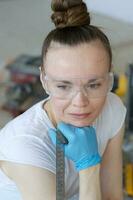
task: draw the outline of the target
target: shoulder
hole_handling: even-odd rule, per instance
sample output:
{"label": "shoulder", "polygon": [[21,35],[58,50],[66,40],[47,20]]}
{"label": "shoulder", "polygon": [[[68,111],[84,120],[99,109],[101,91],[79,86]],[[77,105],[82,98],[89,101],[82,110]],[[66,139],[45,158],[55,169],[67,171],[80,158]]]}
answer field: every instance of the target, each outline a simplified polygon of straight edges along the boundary
{"label": "shoulder", "polygon": [[55,172],[55,168],[54,164],[55,158],[55,148],[50,139],[48,133],[48,129],[52,127],[52,125],[45,112],[42,107],[43,103],[44,102],[39,102],[24,113],[13,120],[9,123],[1,130],[0,135],[0,160],[6,161],[23,164],[31,165],[48,169],[52,171],[53,172]]}
{"label": "shoulder", "polygon": [[98,140],[100,153],[103,154],[104,151],[109,140],[113,138],[114,136],[118,135],[123,126],[125,120],[126,114],[126,108],[120,98],[116,95],[112,93],[110,93],[107,97],[105,104],[101,112],[96,120],[95,119],[94,125],[96,129],[97,137]]}
{"label": "shoulder", "polygon": [[100,134],[102,133],[100,132],[106,132],[105,138],[106,137],[111,138],[117,134],[122,127],[124,123],[126,115],[126,108],[122,101],[118,96],[113,93],[110,93],[107,97],[105,104],[101,113],[97,119],[96,121],[96,125],[99,130]]}
{"label": "shoulder", "polygon": [[113,108],[117,108],[115,107],[119,108],[118,107],[122,109],[120,110],[125,110],[126,112],[126,108],[123,103],[119,96],[118,96],[115,94],[111,92],[110,92],[108,96],[107,97],[105,107],[110,108],[110,107]]}
{"label": "shoulder", "polygon": [[126,111],[127,111],[125,106],[121,99],[116,94],[112,93],[110,93],[107,98],[104,109],[103,108],[103,113],[108,120],[109,118],[110,124],[112,121],[112,123],[115,127],[115,123],[117,127],[118,124],[118,126],[123,124],[124,121],[126,116]]}
{"label": "shoulder", "polygon": [[98,118],[99,121],[102,117],[105,121],[105,119],[108,120],[114,120],[114,117],[118,117],[123,116],[125,117],[126,113],[126,108],[124,104],[120,98],[115,94],[113,93],[109,93],[109,94],[106,99],[104,106]]}
{"label": "shoulder", "polygon": [[22,114],[12,120],[8,123],[7,123],[5,127],[2,128],[0,132],[0,138],[6,137],[9,138],[22,135],[27,135],[25,136],[31,135],[41,137],[42,134],[38,134],[42,132],[44,136],[46,130],[53,125],[52,124],[49,119],[45,111],[42,107],[45,100],[39,102],[30,108]]}

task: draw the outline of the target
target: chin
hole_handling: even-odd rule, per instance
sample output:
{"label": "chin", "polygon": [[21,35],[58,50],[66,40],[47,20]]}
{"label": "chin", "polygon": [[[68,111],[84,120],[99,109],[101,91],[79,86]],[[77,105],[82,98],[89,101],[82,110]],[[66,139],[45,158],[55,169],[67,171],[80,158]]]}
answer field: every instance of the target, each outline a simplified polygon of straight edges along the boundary
{"label": "chin", "polygon": [[82,127],[91,126],[92,124],[92,122],[88,122],[78,121],[80,122],[76,121],[70,121],[72,122],[67,122],[70,124],[77,127]]}
{"label": "chin", "polygon": [[81,119],[74,119],[67,117],[60,117],[60,120],[59,118],[58,122],[61,121],[67,124],[70,124],[77,127],[81,127],[92,126],[94,119],[93,121],[91,117],[91,121],[90,119],[83,119],[85,120]]}

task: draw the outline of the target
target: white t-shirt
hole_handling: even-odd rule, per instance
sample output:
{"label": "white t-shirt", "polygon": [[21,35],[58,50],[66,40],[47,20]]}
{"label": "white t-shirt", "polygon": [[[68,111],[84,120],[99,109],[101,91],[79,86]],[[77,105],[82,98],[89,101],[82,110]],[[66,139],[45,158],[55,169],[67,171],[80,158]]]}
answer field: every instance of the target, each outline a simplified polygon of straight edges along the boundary
{"label": "white t-shirt", "polygon": [[[12,162],[40,167],[48,170],[56,174],[56,151],[55,147],[51,141],[48,132],[49,128],[55,128],[51,122],[42,106],[45,100],[36,104],[29,109],[25,112],[8,123],[0,132],[0,160],[10,161]],[[109,140],[116,135],[122,126],[124,122],[126,113],[126,109],[119,97],[112,93],[110,93],[107,97],[105,104],[102,111],[95,121],[93,125],[96,129],[97,138],[98,142],[99,152],[102,156]],[[66,199],[71,197],[78,193],[79,186],[78,185],[78,174],[74,166],[73,162],[65,158],[65,183]],[[16,188],[15,183],[11,180],[0,170],[0,188]]]}

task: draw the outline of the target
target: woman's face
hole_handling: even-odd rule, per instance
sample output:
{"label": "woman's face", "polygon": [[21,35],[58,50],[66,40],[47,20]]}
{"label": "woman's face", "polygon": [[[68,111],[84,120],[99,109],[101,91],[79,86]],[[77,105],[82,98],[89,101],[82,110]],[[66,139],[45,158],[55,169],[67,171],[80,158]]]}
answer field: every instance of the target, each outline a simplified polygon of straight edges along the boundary
{"label": "woman's face", "polygon": [[[68,46],[60,45],[50,48],[46,56],[45,61],[45,70],[46,74],[54,79],[61,80],[69,81],[73,84],[75,88],[79,88],[83,85],[88,84],[88,81],[92,81],[95,77],[99,78],[102,77],[109,72],[109,68],[110,64],[109,61],[109,57],[105,49],[100,41],[96,40],[91,42],[87,44],[81,44],[77,46],[73,47]],[[50,103],[54,115],[57,123],[61,121],[80,127],[91,125],[95,120],[101,111],[105,102],[106,96],[100,96],[96,98],[92,98],[91,95],[87,97],[82,91],[77,91],[73,97],[69,99],[67,97],[63,99],[58,98],[55,96],[51,96]],[[64,83],[59,84],[65,84]]]}

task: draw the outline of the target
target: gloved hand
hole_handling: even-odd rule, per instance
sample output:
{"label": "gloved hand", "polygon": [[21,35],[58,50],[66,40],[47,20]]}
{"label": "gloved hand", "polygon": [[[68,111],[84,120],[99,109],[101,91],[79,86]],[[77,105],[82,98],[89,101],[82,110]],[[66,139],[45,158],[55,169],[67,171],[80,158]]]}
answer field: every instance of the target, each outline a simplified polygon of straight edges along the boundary
{"label": "gloved hand", "polygon": [[[67,138],[68,142],[68,144],[64,144],[65,154],[65,156],[74,161],[76,169],[79,171],[86,168],[96,165],[101,162],[101,158],[98,152],[98,147],[96,135],[95,130],[94,128],[89,126],[87,127],[76,127],[72,125],[63,123],[64,122],[60,122],[57,126],[57,129],[61,131],[63,135]],[[49,131],[49,135],[53,143],[56,145],[56,129],[50,129]]]}

